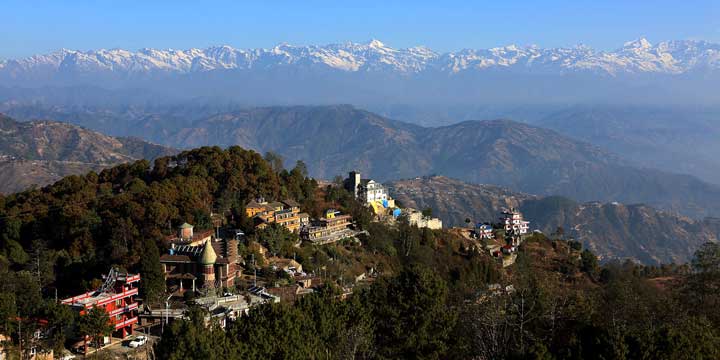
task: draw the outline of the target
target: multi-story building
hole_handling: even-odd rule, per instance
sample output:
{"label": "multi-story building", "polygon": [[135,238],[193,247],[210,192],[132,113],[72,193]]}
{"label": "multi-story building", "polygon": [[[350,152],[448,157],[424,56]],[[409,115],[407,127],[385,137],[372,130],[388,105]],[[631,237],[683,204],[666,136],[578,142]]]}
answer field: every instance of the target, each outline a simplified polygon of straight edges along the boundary
{"label": "multi-story building", "polygon": [[524,235],[528,233],[529,225],[529,221],[525,221],[521,213],[512,207],[510,210],[503,211],[502,213],[504,216],[500,219],[505,229],[506,233],[511,233],[515,235]]}
{"label": "multi-story building", "polygon": [[300,207],[298,203],[293,200],[285,200],[281,202],[266,203],[262,199],[258,201],[252,201],[246,205],[246,215],[254,219],[256,227],[261,229],[266,227],[269,223],[277,223],[296,233],[303,224],[303,221],[307,221],[309,217],[305,214],[300,212]]}
{"label": "multi-story building", "polygon": [[[138,321],[138,304],[136,300],[138,293],[138,287],[140,280],[140,275],[120,272],[115,269],[111,269],[109,273],[105,278],[105,282],[100,289],[62,300],[61,303],[70,306],[82,315],[86,314],[90,309],[100,307],[107,313],[114,328],[113,336],[116,337],[124,338],[132,334],[134,326]],[[89,340],[86,336],[86,341]]]}
{"label": "multi-story building", "polygon": [[348,228],[352,222],[352,217],[349,215],[342,215],[337,211],[331,209],[326,211],[325,217],[311,221],[310,225],[302,228],[300,234],[302,239],[315,244],[325,244],[337,241],[341,239],[355,235],[353,231]]}
{"label": "multi-story building", "polygon": [[390,199],[385,188],[382,184],[370,179],[362,179],[360,173],[356,171],[351,171],[347,180],[346,178],[344,185],[346,189],[352,193],[360,201],[367,204],[379,201],[387,201]]}

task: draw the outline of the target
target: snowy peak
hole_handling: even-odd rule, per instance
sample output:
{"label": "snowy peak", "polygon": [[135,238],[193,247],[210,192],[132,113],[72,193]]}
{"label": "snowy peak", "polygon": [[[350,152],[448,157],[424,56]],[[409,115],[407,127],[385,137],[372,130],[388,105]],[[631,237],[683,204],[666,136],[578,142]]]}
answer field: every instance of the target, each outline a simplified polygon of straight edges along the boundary
{"label": "snowy peak", "polygon": [[349,72],[370,72],[385,71],[407,75],[425,72],[442,72],[450,74],[488,69],[548,73],[592,72],[614,76],[625,73],[653,73],[678,74],[698,69],[709,70],[720,70],[720,45],[703,41],[669,41],[654,45],[644,38],[625,43],[619,50],[609,52],[597,51],[585,46],[562,48],[546,48],[511,45],[486,49],[469,49],[441,54],[422,46],[400,49],[391,47],[376,39],[363,43],[332,44],[323,46],[295,46],[283,43],[268,49],[238,49],[227,45],[198,49],[177,50],[141,49],[135,52],[121,49],[82,51],[62,49],[46,55],[37,55],[22,59],[0,62],[0,78],[22,79],[35,78],[57,74],[69,75],[82,74],[142,75],[155,74],[181,74],[219,70],[236,70],[269,69],[292,66],[299,69],[317,67]]}
{"label": "snowy peak", "polygon": [[652,48],[652,44],[645,38],[641,38],[633,41],[626,42],[623,47],[625,49],[638,49],[647,50]]}
{"label": "snowy peak", "polygon": [[376,39],[371,39],[373,40],[369,41],[367,45],[372,48],[384,48],[385,46],[386,45],[382,42]]}

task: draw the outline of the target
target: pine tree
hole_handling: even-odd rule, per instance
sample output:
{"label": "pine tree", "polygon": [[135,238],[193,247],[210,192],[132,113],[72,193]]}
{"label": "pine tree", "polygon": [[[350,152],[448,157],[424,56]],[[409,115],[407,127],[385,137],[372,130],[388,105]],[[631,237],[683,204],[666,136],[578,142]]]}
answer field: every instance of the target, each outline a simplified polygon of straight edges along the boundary
{"label": "pine tree", "polygon": [[157,246],[152,239],[147,239],[144,244],[144,252],[140,264],[140,273],[141,277],[140,288],[141,293],[148,303],[151,303],[158,300],[160,296],[165,290],[165,284],[163,271],[159,260],[160,254]]}

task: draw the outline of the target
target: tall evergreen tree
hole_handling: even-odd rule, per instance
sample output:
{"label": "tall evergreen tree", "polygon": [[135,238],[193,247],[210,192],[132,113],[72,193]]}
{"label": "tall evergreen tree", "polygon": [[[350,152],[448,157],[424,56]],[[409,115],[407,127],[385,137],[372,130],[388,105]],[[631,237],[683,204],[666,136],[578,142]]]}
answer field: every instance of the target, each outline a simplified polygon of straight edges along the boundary
{"label": "tall evergreen tree", "polygon": [[142,295],[148,303],[152,303],[158,300],[165,290],[165,281],[162,266],[159,260],[160,254],[157,246],[152,239],[146,239],[143,246],[144,252],[140,264],[140,272],[141,278],[140,287],[140,291]]}

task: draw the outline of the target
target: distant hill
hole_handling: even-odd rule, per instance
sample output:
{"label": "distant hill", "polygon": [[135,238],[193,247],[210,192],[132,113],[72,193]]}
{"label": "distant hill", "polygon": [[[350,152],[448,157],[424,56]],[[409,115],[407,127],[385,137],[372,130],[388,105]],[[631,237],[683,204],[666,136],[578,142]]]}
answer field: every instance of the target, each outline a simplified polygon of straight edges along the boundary
{"label": "distant hill", "polygon": [[[434,174],[450,176],[470,182],[498,184],[519,191],[542,195],[560,195],[583,201],[618,201],[626,203],[645,203],[696,218],[720,214],[720,186],[710,185],[694,177],[641,168],[635,164],[589,143],[573,139],[553,131],[509,120],[469,121],[442,127],[423,127],[389,119],[348,105],[318,106],[266,107],[235,109],[218,113],[203,109],[170,108],[161,113],[130,107],[118,112],[97,109],[82,111],[82,116],[74,116],[72,109],[42,110],[40,114],[63,113],[62,120],[80,122],[89,128],[116,129],[115,135],[141,136],[147,140],[177,148],[189,148],[207,145],[231,146],[237,145],[262,152],[273,151],[282,155],[290,167],[298,160],[303,160],[314,177],[331,178],[355,169],[381,181]],[[23,118],[33,118],[31,108],[22,108]]]}
{"label": "distant hill", "polygon": [[720,142],[720,108],[713,107],[668,106],[664,107],[616,106],[577,106],[560,111],[553,112],[534,122],[535,125],[555,130],[563,134],[613,151],[626,158],[648,166],[670,172],[690,174],[713,183],[720,184]]}
{"label": "distant hill", "polygon": [[518,207],[531,222],[531,228],[541,230],[547,234],[555,232],[558,226],[565,228],[565,238],[574,238],[581,241],[604,259],[630,258],[649,264],[674,262],[679,263],[687,261],[701,244],[708,241],[717,241],[720,237],[720,219],[714,218],[695,220],[655,209],[645,205],[626,205],[618,203],[603,203],[597,202],[581,203],[562,197],[541,197],[515,192],[496,186],[471,184],[441,176],[389,182],[391,195],[404,205],[421,209],[429,207],[449,226],[464,226],[466,217],[476,222],[496,222],[503,208]]}
{"label": "distant hill", "polygon": [[347,106],[255,108],[220,114],[196,121],[191,125],[162,136],[165,144],[176,147],[195,147],[203,145],[231,146],[236,144],[261,151],[279,152],[290,164],[298,160],[304,160],[315,177],[330,178],[351,169],[357,169],[375,178],[386,180],[433,174],[441,174],[471,182],[497,184],[521,191],[543,195],[560,195],[583,201],[619,201],[629,203],[646,203],[695,217],[720,214],[720,187],[707,184],[693,177],[639,168],[615,155],[590,144],[569,138],[552,131],[508,120],[470,121],[438,128],[426,128],[384,118],[372,113]]}
{"label": "distant hill", "polygon": [[108,136],[70,124],[50,121],[19,122],[0,114],[0,192],[5,193],[20,191],[32,185],[42,186],[53,182],[67,175],[83,173],[92,170],[97,170],[113,165],[143,159],[152,159],[174,153],[173,149],[159,145],[149,143],[136,138],[117,138]]}

